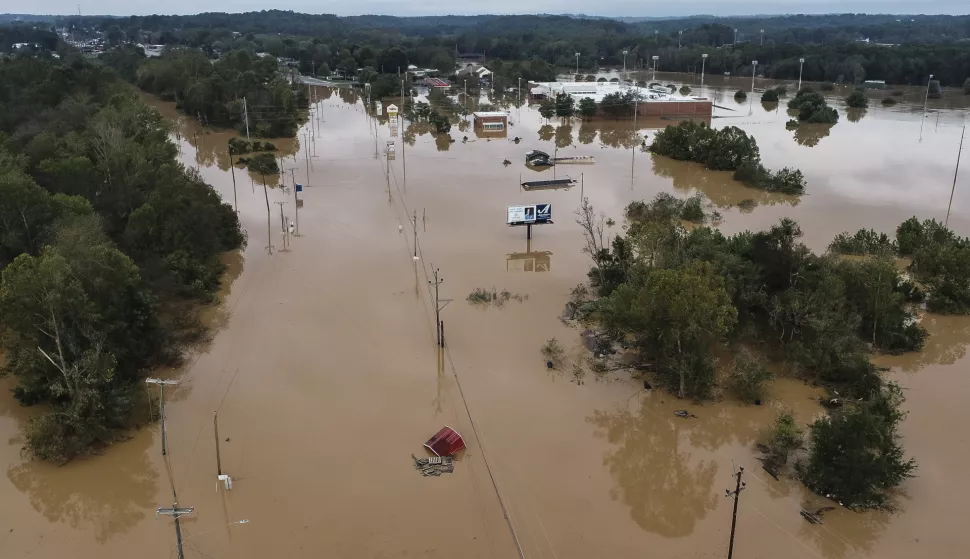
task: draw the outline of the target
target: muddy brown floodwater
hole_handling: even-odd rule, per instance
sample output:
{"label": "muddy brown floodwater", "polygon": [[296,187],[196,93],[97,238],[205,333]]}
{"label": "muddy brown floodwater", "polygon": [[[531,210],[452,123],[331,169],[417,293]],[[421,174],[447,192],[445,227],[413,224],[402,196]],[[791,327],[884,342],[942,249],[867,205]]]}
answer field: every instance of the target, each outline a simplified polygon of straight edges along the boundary
{"label": "muddy brown floodwater", "polygon": [[[556,558],[631,557],[697,558],[726,556],[732,501],[723,496],[737,467],[747,467],[738,520],[738,558],[958,557],[970,546],[964,507],[970,488],[963,467],[970,459],[970,445],[962,427],[970,423],[969,319],[924,316],[930,337],[924,353],[876,358],[906,389],[905,448],[921,464],[917,476],[899,489],[897,514],[831,511],[822,525],[809,525],[798,510],[826,504],[792,479],[772,480],[757,465],[753,444],[780,407],[790,407],[803,423],[819,414],[818,391],[790,378],[776,380],[769,405],[744,407],[731,400],[697,406],[642,387],[623,373],[549,374],[538,351],[551,336],[563,341],[572,360],[583,359],[580,334],[557,319],[570,290],[589,268],[572,214],[585,194],[597,210],[618,219],[626,203],[662,192],[704,195],[721,211],[724,232],[763,228],[788,215],[800,222],[809,246],[822,251],[836,233],[867,226],[890,233],[906,217],[943,218],[948,202],[965,102],[951,97],[932,105],[920,134],[921,98],[914,88],[893,109],[876,105],[832,127],[787,131],[785,108],[733,102],[733,92],[751,80],[708,76],[706,88],[687,76],[695,91],[717,98],[714,126],[738,125],[756,136],[768,167],[797,166],[807,175],[808,193],[800,198],[770,195],[738,186],[727,175],[639,152],[637,134],[649,136],[665,122],[544,123],[533,107],[512,107],[509,137],[478,138],[469,127],[453,129],[454,144],[414,125],[404,146],[386,122],[367,116],[356,93],[317,88],[319,121],[312,138],[280,143],[284,165],[305,185],[299,235],[285,253],[277,227],[279,206],[272,205],[274,255],[266,253],[266,205],[259,185],[236,172],[239,213],[250,240],[242,255],[231,255],[220,305],[205,310],[214,335],[211,344],[192,353],[182,369],[163,373],[182,382],[167,394],[168,461],[163,460],[158,425],[134,432],[130,440],[60,468],[22,461],[20,433],[30,411],[15,405],[5,380],[0,398],[0,451],[6,475],[0,478],[0,547],[3,557],[173,557],[176,537],[170,519],[153,515],[157,506],[171,506],[173,483],[181,505],[196,507],[184,523],[186,557],[443,557],[514,558]],[[182,156],[231,203],[233,187],[224,146],[230,135],[196,128],[185,119],[178,133]],[[410,464],[425,440],[445,423],[464,433],[469,447],[451,475],[423,479]],[[505,227],[506,205],[551,202],[555,224],[536,228],[530,243],[522,229]],[[531,149],[597,158],[594,165],[561,166],[538,174],[523,167],[523,153]],[[440,269],[447,349],[439,354],[434,343],[434,304],[428,293],[432,266]],[[464,301],[473,288],[494,288],[528,296],[527,300],[482,309]],[[950,226],[970,235],[970,181],[965,173],[958,183]],[[524,177],[581,176],[581,186],[559,191],[521,192]],[[218,409],[223,467],[235,480],[231,493],[218,489],[211,417]],[[292,194],[273,188],[269,196],[293,216]],[[396,139],[396,158],[385,167],[384,145]],[[418,261],[413,260],[412,215],[417,215]],[[671,412],[685,406],[698,417],[682,421]],[[743,213],[735,205],[748,198],[759,204]],[[659,75],[657,81],[685,83],[685,76]],[[170,105],[154,102],[168,117],[178,117]]]}

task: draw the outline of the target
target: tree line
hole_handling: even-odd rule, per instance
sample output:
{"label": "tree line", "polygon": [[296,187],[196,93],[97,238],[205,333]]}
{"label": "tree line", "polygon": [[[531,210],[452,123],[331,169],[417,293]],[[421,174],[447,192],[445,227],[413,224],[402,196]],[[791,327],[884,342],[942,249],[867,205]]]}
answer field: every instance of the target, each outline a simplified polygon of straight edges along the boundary
{"label": "tree line", "polygon": [[[258,57],[246,50],[233,50],[212,61],[203,50],[191,48],[175,48],[156,58],[147,58],[134,46],[123,46],[108,51],[100,57],[101,61],[144,90],[176,103],[177,107],[201,124],[232,128],[255,137],[293,137],[298,129],[308,99],[303,87],[292,85],[280,72],[277,59],[271,56]],[[248,111],[248,130],[246,119]]]}
{"label": "tree line", "polygon": [[[271,10],[241,14],[201,14],[190,16],[156,16],[121,18],[68,18],[64,20],[102,30],[119,29],[128,37],[142,37],[152,42],[226,51],[237,47],[297,59],[303,72],[342,70],[350,73],[367,66],[380,73],[396,73],[403,61],[389,49],[400,49],[410,64],[445,71],[453,66],[457,53],[479,53],[489,61],[541,62],[560,69],[575,68],[577,52],[581,70],[593,71],[601,67],[620,67],[626,61],[629,68],[650,68],[652,56],[660,56],[659,69],[670,71],[700,71],[701,54],[709,54],[705,70],[713,74],[750,74],[753,59],[767,78],[798,79],[800,57],[806,59],[803,78],[808,81],[859,82],[865,79],[879,79],[896,84],[923,84],[931,72],[947,86],[961,86],[970,74],[970,16],[872,16],[855,14],[748,18],[689,18],[669,20],[631,21],[561,16],[451,16],[416,18],[369,16],[342,18]],[[889,47],[872,43],[899,45]]]}
{"label": "tree line", "polygon": [[224,269],[220,254],[238,248],[246,242],[236,214],[198,174],[178,163],[176,147],[169,141],[167,125],[156,111],[141,103],[134,90],[109,69],[73,54],[60,61],[23,56],[0,60],[0,351],[7,357],[0,374],[16,376],[15,396],[23,405],[44,405],[26,426],[26,450],[36,458],[62,462],[109,444],[130,424],[137,382],[147,368],[178,362],[177,344],[199,334],[190,309],[198,303],[212,300]]}
{"label": "tree line", "polygon": [[[895,238],[866,230],[838,235],[827,254],[815,254],[801,243],[798,224],[786,218],[770,229],[727,236],[706,224],[697,207],[662,193],[651,202],[632,202],[626,209],[626,232],[609,238],[612,221],[598,216],[585,200],[577,214],[593,264],[588,277],[599,298],[585,297],[580,289],[576,304],[582,317],[602,329],[606,338],[638,352],[644,365],[657,375],[658,383],[680,397],[712,398],[724,387],[750,403],[761,397],[769,377],[765,363],[776,362],[791,374],[830,388],[830,414],[812,424],[806,442],[807,452],[799,462],[799,474],[810,488],[857,508],[888,506],[886,491],[914,473],[915,462],[906,458],[895,430],[902,418],[900,388],[885,381],[870,359],[870,352],[901,353],[921,350],[928,336],[915,315],[921,303],[932,312],[970,314],[970,240],[957,236],[939,222],[911,219],[899,225]],[[725,352],[736,356],[724,383],[719,378],[715,356]],[[903,275],[895,263],[898,256],[910,257],[909,274]],[[685,219],[699,224],[685,227]]]}

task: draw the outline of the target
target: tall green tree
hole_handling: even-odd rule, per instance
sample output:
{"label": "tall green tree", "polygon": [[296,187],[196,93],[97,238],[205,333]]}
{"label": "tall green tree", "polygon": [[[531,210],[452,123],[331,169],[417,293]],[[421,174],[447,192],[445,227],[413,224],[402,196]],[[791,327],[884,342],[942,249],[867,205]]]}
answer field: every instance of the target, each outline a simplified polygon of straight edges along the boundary
{"label": "tall green tree", "polygon": [[725,288],[723,279],[709,263],[698,262],[690,264],[682,269],[655,270],[647,275],[639,287],[623,284],[612,293],[603,304],[601,317],[609,329],[636,335],[639,346],[651,356],[657,359],[669,387],[680,396],[707,397],[714,388],[714,371],[712,353],[716,345],[721,343],[737,322],[737,313]]}

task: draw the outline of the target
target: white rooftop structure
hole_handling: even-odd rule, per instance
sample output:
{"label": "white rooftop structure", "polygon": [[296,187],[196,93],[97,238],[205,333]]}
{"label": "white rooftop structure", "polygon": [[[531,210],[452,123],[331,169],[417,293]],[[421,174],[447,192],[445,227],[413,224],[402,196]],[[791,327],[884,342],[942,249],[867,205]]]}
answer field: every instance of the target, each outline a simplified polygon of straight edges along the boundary
{"label": "white rooftop structure", "polygon": [[501,111],[480,111],[472,113],[474,117],[507,117],[509,113]]}
{"label": "white rooftop structure", "polygon": [[532,95],[541,95],[552,98],[559,94],[567,94],[577,102],[584,98],[591,98],[595,103],[600,103],[606,95],[631,91],[639,93],[642,100],[653,102],[683,102],[707,100],[706,97],[683,95],[671,92],[666,88],[649,88],[609,82],[538,82],[531,90]]}

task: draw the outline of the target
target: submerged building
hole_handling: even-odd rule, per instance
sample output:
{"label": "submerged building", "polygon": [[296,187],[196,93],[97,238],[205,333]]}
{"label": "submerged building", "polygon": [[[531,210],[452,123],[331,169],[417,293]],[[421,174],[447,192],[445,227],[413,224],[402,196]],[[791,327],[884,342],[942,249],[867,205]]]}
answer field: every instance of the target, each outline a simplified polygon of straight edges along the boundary
{"label": "submerged building", "polygon": [[681,118],[690,117],[710,117],[713,112],[713,100],[703,96],[681,95],[672,92],[666,88],[650,88],[610,82],[539,82],[530,84],[530,99],[535,100],[555,99],[556,95],[565,94],[573,98],[577,105],[584,98],[592,99],[599,106],[607,95],[616,94],[635,93],[639,95],[637,106],[637,114],[643,116]]}

